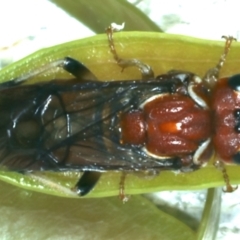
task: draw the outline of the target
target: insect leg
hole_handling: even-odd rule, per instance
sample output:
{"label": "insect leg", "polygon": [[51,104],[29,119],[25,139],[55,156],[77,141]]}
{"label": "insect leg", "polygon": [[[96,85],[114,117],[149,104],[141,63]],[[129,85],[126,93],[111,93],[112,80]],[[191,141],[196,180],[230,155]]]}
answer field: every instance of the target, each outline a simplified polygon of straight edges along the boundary
{"label": "insect leg", "polygon": [[154,77],[154,74],[152,68],[148,65],[143,63],[137,59],[121,59],[118,55],[114,44],[113,37],[113,32],[117,30],[112,26],[114,25],[110,25],[106,30],[107,35],[110,49],[113,56],[117,63],[122,69],[122,70],[128,67],[129,67],[133,66],[138,68],[140,71],[142,75],[142,79],[149,79]]}
{"label": "insect leg", "polygon": [[77,78],[83,80],[97,80],[97,79],[93,73],[85,66],[80,62],[74,59],[69,57],[65,57],[64,60],[62,67],[67,71],[73,75]]}
{"label": "insect leg", "polygon": [[220,71],[224,64],[226,60],[226,58],[229,52],[232,42],[237,40],[231,36],[224,36],[221,38],[223,38],[226,40],[223,54],[221,55],[219,60],[217,64],[214,68],[209,69],[206,73],[203,79],[203,81],[208,89],[213,89],[215,85],[218,80],[219,75]]}
{"label": "insect leg", "polygon": [[101,173],[100,172],[86,171],[85,171],[75,186],[74,191],[76,191],[78,195],[83,196],[90,192],[96,184],[98,181],[101,175]]}
{"label": "insect leg", "polygon": [[229,177],[226,170],[225,165],[222,161],[218,160],[216,162],[215,160],[214,166],[218,169],[222,171],[223,178],[226,185],[226,190],[222,190],[225,192],[229,192],[230,193],[235,191],[238,187],[238,186],[235,187],[231,186],[230,182]]}
{"label": "insect leg", "polygon": [[126,195],[125,194],[125,186],[124,188],[125,184],[125,181],[127,173],[126,172],[122,172],[121,179],[120,177],[119,190],[119,196],[120,200],[124,203],[128,201],[130,197]]}
{"label": "insect leg", "polygon": [[22,84],[24,81],[28,81],[30,79],[39,75],[55,68],[62,68],[73,75],[78,79],[85,80],[97,80],[97,79],[91,71],[80,62],[74,59],[69,57],[65,57],[64,59],[60,59],[49,63],[43,66],[31,71],[28,73],[11,80],[0,85],[1,89],[11,87]]}

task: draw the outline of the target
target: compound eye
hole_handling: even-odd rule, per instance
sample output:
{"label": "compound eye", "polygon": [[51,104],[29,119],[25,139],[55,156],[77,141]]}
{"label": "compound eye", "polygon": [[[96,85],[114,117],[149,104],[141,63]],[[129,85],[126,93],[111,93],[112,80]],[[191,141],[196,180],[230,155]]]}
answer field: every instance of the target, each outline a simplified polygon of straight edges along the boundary
{"label": "compound eye", "polygon": [[228,81],[229,86],[234,90],[240,92],[240,74],[236,74],[238,75],[235,75],[229,78]]}
{"label": "compound eye", "polygon": [[240,109],[236,109],[233,113],[234,117],[236,121],[235,128],[234,128],[236,132],[236,133],[240,133]]}
{"label": "compound eye", "polygon": [[232,159],[235,164],[240,164],[240,152],[237,152],[237,153],[233,155]]}

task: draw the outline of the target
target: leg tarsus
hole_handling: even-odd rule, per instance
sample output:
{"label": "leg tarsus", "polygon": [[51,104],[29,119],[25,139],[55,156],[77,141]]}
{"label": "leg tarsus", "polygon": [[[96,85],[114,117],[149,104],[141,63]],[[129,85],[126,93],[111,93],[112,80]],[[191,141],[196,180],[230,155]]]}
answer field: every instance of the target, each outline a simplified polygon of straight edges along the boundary
{"label": "leg tarsus", "polygon": [[238,187],[239,186],[234,187],[230,184],[230,180],[226,170],[225,165],[222,161],[218,160],[214,162],[214,166],[218,169],[222,171],[223,178],[226,185],[226,189],[223,189],[224,192],[226,192],[230,193],[235,191]]}
{"label": "leg tarsus", "polygon": [[122,173],[119,184],[119,199],[124,203],[126,203],[130,198],[130,196],[126,195],[125,194],[125,181],[127,173],[126,172],[122,172]]}

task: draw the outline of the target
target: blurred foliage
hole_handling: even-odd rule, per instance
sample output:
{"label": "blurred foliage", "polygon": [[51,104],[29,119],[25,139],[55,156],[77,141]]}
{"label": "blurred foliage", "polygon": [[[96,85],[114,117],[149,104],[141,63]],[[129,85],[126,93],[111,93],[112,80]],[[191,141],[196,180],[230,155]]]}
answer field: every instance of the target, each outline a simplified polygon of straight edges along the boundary
{"label": "blurred foliage", "polygon": [[0,182],[0,189],[1,193],[0,204],[1,219],[0,220],[1,228],[0,239],[70,239],[85,239],[113,239],[124,240],[136,238],[141,239],[181,240],[194,239],[195,233],[187,226],[171,216],[161,211],[148,200],[141,196],[133,196],[127,204],[123,204],[117,197],[94,199],[66,199],[24,190],[14,187],[10,187],[6,184]]}
{"label": "blurred foliage", "polygon": [[96,33],[102,33],[104,29],[110,25],[110,23],[115,22],[119,24],[125,21],[126,25],[125,30],[128,31],[155,31],[159,32],[162,30],[143,13],[134,6],[125,0],[96,0],[92,1],[80,0],[67,0],[69,1],[61,0],[50,0],[55,4],[63,9],[70,15],[77,19],[81,22],[87,26]]}

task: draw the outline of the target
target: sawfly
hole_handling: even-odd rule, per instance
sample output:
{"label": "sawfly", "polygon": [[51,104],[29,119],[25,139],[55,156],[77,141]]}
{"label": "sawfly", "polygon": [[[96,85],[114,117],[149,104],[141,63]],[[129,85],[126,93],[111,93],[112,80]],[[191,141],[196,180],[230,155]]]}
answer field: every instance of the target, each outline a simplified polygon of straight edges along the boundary
{"label": "sawfly", "polygon": [[5,170],[26,173],[38,171],[77,171],[83,173],[73,190],[82,197],[92,190],[103,172],[110,171],[118,171],[123,173],[120,182],[120,196],[124,201],[124,180],[127,173],[146,172],[154,176],[163,170],[188,172],[196,170],[205,165],[214,154],[216,155],[216,165],[222,170],[227,187],[226,191],[233,191],[223,163],[240,163],[240,74],[224,79],[218,79],[218,75],[228,53],[233,37],[226,37],[224,52],[216,66],[206,71],[206,75],[202,78],[191,72],[172,70],[155,78],[151,67],[136,59],[124,60],[119,57],[114,46],[113,36],[114,26],[107,28],[107,33],[110,49],[118,65],[122,68],[133,66],[137,67],[142,74],[142,80],[112,81],[98,81],[96,76],[85,66],[75,59],[68,57],[53,62],[42,68],[46,69],[60,67],[73,75],[72,79],[52,79],[51,81],[28,84],[28,80],[43,71],[38,69],[0,85],[0,167]]}

